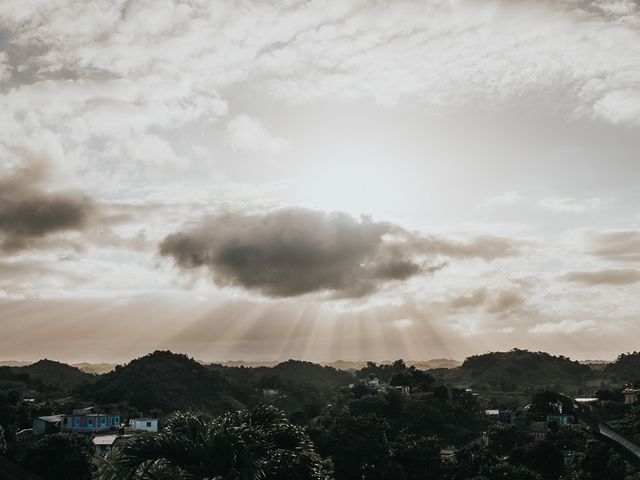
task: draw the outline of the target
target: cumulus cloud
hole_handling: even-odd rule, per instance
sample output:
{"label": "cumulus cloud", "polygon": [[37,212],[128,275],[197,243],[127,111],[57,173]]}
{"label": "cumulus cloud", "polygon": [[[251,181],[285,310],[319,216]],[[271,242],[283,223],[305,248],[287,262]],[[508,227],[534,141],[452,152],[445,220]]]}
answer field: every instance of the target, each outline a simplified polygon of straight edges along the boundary
{"label": "cumulus cloud", "polygon": [[228,142],[232,149],[239,150],[266,155],[276,155],[284,152],[290,149],[290,145],[285,139],[273,136],[264,124],[259,119],[243,114],[235,117],[227,123],[226,133]]}
{"label": "cumulus cloud", "polygon": [[609,232],[599,232],[590,234],[587,239],[588,245],[587,252],[591,254],[605,259],[619,261],[640,261],[640,231],[611,231]]}
{"label": "cumulus cloud", "polygon": [[207,218],[196,228],[168,235],[160,244],[160,253],[174,258],[177,265],[185,270],[207,266],[215,283],[222,285],[233,285],[274,297],[296,296],[312,292],[328,291],[339,297],[357,297],[371,293],[387,282],[407,279],[421,273],[433,273],[447,264],[434,262],[437,256],[492,259],[515,254],[517,249],[506,240],[494,237],[480,237],[465,243],[410,232],[396,225],[364,218],[357,220],[345,214],[337,213],[330,214],[306,209],[283,209],[261,215],[254,214],[230,213]]}
{"label": "cumulus cloud", "polygon": [[0,178],[0,250],[13,251],[25,249],[56,233],[82,230],[87,226],[91,217],[96,212],[96,204],[82,192],[74,190],[48,190],[46,183],[51,175],[51,165],[46,157],[27,155],[24,163]]}
{"label": "cumulus cloud", "polygon": [[626,285],[640,282],[640,271],[631,269],[613,269],[609,270],[587,271],[580,271],[570,272],[563,277],[566,281],[580,283],[587,285]]}

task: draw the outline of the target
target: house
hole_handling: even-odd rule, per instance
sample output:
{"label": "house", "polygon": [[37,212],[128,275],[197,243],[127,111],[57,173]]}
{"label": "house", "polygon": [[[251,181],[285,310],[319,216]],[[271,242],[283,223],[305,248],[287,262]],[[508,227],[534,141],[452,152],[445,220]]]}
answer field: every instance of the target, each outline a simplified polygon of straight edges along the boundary
{"label": "house", "polygon": [[63,415],[52,415],[48,416],[44,416],[38,417],[33,420],[33,435],[43,435],[47,434],[56,433],[60,431],[63,419]]}
{"label": "house", "polygon": [[547,415],[546,418],[547,422],[555,422],[559,425],[564,425],[572,422],[573,418],[573,416],[572,415],[562,414],[555,414],[551,415]]}
{"label": "house", "polygon": [[454,463],[456,460],[456,450],[453,446],[449,446],[446,448],[442,448],[440,451],[440,455],[441,461]]}
{"label": "house", "polygon": [[629,404],[634,404],[638,402],[638,396],[640,393],[640,389],[631,388],[627,388],[622,391],[624,398],[624,404],[631,405]]}
{"label": "house", "polygon": [[397,391],[403,395],[404,396],[409,396],[410,394],[410,386],[404,385],[400,385],[402,386],[393,386],[392,389]]}
{"label": "house", "polygon": [[548,432],[549,432],[549,428],[545,422],[532,422],[529,429],[529,432],[534,439],[539,440],[543,440]]}
{"label": "house", "polygon": [[66,432],[83,433],[98,433],[116,429],[120,427],[120,416],[100,413],[88,413],[93,410],[91,409],[75,409],[71,415],[62,415],[61,430]]}
{"label": "house", "polygon": [[158,431],[158,419],[146,418],[135,418],[129,420],[129,428],[133,430],[140,431],[154,432],[154,433]]}
{"label": "house", "polygon": [[512,410],[506,409],[508,410],[500,410],[497,415],[498,419],[499,422],[511,424],[515,416],[515,414]]}
{"label": "house", "polygon": [[94,437],[93,442],[97,453],[104,454],[110,451],[114,448],[124,445],[131,437],[131,435],[125,435],[110,434],[106,435],[101,435]]}

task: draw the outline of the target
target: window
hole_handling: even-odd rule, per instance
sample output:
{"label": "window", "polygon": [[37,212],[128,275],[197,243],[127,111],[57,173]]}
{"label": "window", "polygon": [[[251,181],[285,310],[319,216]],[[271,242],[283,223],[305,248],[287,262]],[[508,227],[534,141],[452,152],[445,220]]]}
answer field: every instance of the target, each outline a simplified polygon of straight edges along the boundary
{"label": "window", "polygon": [[101,423],[102,425],[106,425],[106,417],[102,417],[101,419]]}
{"label": "window", "polygon": [[147,427],[151,427],[152,423],[153,422],[147,421],[146,424]]}
{"label": "window", "polygon": [[74,425],[78,427],[80,426],[80,418],[78,417],[74,417]]}
{"label": "window", "polygon": [[93,426],[93,418],[88,418],[87,422],[88,426]]}

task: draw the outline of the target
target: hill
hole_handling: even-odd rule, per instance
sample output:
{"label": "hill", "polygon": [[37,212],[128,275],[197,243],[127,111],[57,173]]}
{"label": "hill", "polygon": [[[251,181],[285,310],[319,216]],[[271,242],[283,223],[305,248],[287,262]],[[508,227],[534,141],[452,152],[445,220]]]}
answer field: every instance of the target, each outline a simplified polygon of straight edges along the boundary
{"label": "hill", "polygon": [[95,384],[83,392],[83,396],[101,404],[128,402],[131,406],[148,413],[155,408],[168,413],[173,410],[194,408],[212,412],[221,412],[231,408],[242,408],[239,404],[227,394],[225,380],[221,374],[182,354],[176,354],[169,351],[156,351],[122,366],[118,366],[112,371],[99,376]]}
{"label": "hill", "polygon": [[605,371],[608,375],[616,379],[625,383],[629,382],[640,383],[640,352],[634,352],[632,353],[624,353],[618,356],[616,360],[606,366]]}
{"label": "hill", "polygon": [[584,387],[585,383],[594,378],[594,372],[587,366],[563,356],[554,356],[544,352],[531,352],[526,350],[514,349],[506,352],[495,352],[468,357],[459,368],[437,372],[446,382],[453,385],[469,387],[481,391],[495,391],[510,392],[549,387],[568,392],[574,392],[578,388]]}
{"label": "hill", "polygon": [[92,382],[95,377],[91,374],[84,372],[79,369],[64,363],[46,359],[43,359],[29,365],[18,367],[11,367],[15,373],[24,373],[29,374],[31,378],[40,380],[43,384],[50,385],[65,390],[71,390],[86,382]]}

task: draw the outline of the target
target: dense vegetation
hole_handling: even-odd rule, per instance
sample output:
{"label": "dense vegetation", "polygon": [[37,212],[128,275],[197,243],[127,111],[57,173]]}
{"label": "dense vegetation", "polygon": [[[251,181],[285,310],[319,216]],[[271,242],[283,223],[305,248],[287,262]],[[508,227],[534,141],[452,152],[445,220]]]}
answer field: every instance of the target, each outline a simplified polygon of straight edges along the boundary
{"label": "dense vegetation", "polygon": [[[400,361],[384,365],[370,362],[358,370],[348,371],[292,360],[270,367],[252,368],[202,364],[184,355],[159,350],[97,377],[56,362],[38,362],[35,367],[0,367],[0,447],[47,479],[197,479],[205,478],[324,479],[380,479],[489,480],[507,479],[556,480],[640,480],[631,466],[607,446],[592,438],[579,421],[560,426],[546,416],[561,414],[552,391],[575,392],[603,399],[597,412],[619,432],[633,440],[640,441],[640,407],[623,405],[620,392],[625,384],[640,376],[637,354],[622,355],[615,364],[596,371],[564,357],[516,350],[469,357],[460,368],[424,371]],[[86,437],[62,433],[24,442],[15,436],[20,429],[29,427],[33,416],[66,412],[89,403],[126,418],[141,415],[159,415],[163,429],[158,435],[140,435],[105,458],[96,456]],[[514,421],[501,423],[484,415],[485,408],[512,408]],[[441,459],[441,451],[455,452],[454,460]]]}

